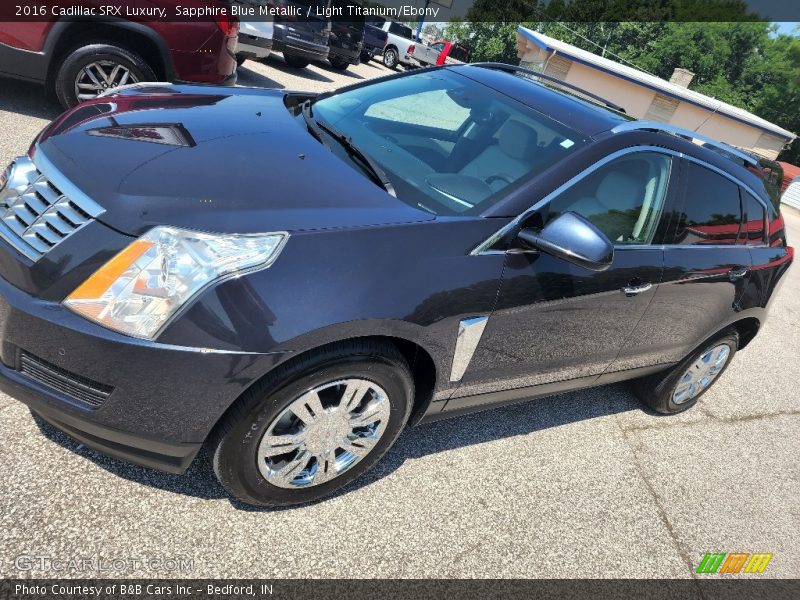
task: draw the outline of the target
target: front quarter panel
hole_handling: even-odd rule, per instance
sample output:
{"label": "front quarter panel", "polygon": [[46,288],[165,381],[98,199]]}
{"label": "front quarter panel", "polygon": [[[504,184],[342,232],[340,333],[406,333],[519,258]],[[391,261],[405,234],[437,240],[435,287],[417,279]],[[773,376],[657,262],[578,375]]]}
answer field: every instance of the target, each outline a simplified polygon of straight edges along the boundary
{"label": "front quarter panel", "polygon": [[275,263],[269,268],[219,284],[205,293],[158,338],[161,343],[251,352],[287,352],[289,357],[335,341],[367,336],[391,336],[411,341],[423,347],[433,358],[437,372],[437,393],[447,396],[449,374],[460,318],[489,314],[495,302],[504,260],[504,255],[469,256],[470,249],[506,222],[492,219],[454,219],[426,223],[293,234]]}

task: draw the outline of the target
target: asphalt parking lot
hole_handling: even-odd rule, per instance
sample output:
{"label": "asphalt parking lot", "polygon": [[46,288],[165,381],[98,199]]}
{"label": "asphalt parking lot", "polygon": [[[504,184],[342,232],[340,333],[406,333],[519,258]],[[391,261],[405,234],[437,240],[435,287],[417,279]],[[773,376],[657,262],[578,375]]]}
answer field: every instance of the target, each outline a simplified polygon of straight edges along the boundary
{"label": "asphalt parking lot", "polygon": [[[673,418],[645,413],[623,384],[535,401],[408,430],[368,478],[328,500],[311,506],[279,510],[257,510],[231,501],[215,480],[203,455],[185,476],[166,475],[101,456],[36,420],[22,404],[0,394],[0,577],[84,576],[299,577],[660,577],[690,578],[705,552],[767,552],[775,554],[763,577],[800,577],[800,302],[800,266],[793,266],[775,302],[771,317],[753,343],[739,355],[716,386],[689,412]],[[34,135],[60,111],[35,86],[0,80],[0,164],[25,151]],[[266,65],[247,63],[239,81],[244,85],[321,90],[388,73],[374,61],[343,74],[317,65],[298,73],[274,56]],[[42,559],[99,559],[124,567],[100,572],[42,570]],[[800,245],[800,212],[784,209],[790,239]],[[172,559],[192,568],[176,571]]]}

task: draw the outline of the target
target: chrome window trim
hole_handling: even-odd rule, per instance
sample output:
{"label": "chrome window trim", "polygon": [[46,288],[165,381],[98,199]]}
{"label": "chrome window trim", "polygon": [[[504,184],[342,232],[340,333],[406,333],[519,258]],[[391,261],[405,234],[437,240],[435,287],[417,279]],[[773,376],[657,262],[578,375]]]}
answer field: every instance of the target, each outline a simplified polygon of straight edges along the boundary
{"label": "chrome window trim", "polygon": [[[556,197],[608,163],[618,158],[629,154],[641,152],[655,152],[668,155],[680,159],[684,159],[709,169],[728,179],[752,195],[761,203],[768,215],[768,206],[750,186],[734,176],[702,160],[684,153],[657,146],[644,145],[624,148],[611,153],[576,175],[558,187],[528,209],[524,211],[510,222],[476,246],[469,254],[473,256],[507,252],[503,250],[492,250],[493,245],[537,211],[550,202]],[[696,247],[699,245],[668,244],[664,247]],[[615,248],[631,247],[634,245],[615,245]],[[723,247],[735,246],[736,244],[717,245]],[[644,245],[650,249],[653,245]],[[711,244],[704,247],[712,247]],[[757,246],[745,246],[753,248]]]}
{"label": "chrome window trim", "polygon": [[757,160],[734,147],[727,144],[704,135],[687,129],[655,121],[640,120],[622,123],[611,129],[611,133],[618,133],[630,131],[647,130],[657,131],[671,134],[683,138],[688,138],[701,141],[705,144],[717,148],[735,156],[756,167],[760,167]]}
{"label": "chrome window trim", "polygon": [[488,316],[479,316],[460,320],[450,376],[450,382],[456,382],[460,381],[464,374],[481,339],[488,320]]}

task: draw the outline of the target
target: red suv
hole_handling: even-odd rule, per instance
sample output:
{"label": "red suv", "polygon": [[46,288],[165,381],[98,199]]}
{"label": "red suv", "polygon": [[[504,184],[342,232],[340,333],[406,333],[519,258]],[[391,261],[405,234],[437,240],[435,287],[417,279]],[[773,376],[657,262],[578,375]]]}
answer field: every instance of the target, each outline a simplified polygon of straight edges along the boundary
{"label": "red suv", "polygon": [[[5,22],[0,21],[0,75],[42,83],[55,92],[63,107],[70,107],[114,87],[144,81],[174,81],[234,85],[236,80],[236,49],[239,21],[228,12],[203,21],[168,22],[145,17],[116,17],[100,16],[101,8],[110,4],[105,0],[80,0],[72,5],[79,5],[96,14],[77,18],[54,16],[58,3],[53,0],[37,2],[40,13],[36,15],[9,15],[8,7],[4,7]],[[226,6],[224,0],[142,0],[134,4],[164,9],[166,15],[176,15],[176,6]]]}

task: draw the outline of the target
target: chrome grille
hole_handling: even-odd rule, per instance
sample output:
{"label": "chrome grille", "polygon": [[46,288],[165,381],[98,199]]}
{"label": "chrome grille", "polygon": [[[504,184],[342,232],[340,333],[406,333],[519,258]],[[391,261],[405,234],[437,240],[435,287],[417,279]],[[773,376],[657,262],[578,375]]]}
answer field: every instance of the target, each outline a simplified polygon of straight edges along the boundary
{"label": "chrome grille", "polygon": [[[34,262],[104,212],[103,208],[76,189],[65,190],[71,184],[54,181],[60,174],[47,163],[48,178],[28,157],[19,157],[11,167],[6,185],[0,192],[0,236],[19,252]],[[46,163],[45,158],[36,161]]]}

